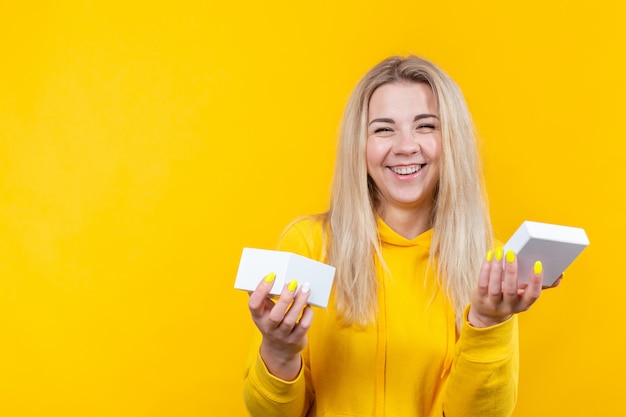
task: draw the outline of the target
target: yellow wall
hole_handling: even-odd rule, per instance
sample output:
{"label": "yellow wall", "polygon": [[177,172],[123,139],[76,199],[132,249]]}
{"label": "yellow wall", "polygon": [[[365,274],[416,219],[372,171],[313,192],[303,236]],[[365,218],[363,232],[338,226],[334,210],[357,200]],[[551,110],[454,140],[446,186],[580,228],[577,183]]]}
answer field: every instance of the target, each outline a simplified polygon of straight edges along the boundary
{"label": "yellow wall", "polygon": [[546,294],[535,308],[522,316],[522,375],[517,416],[626,415],[626,395],[622,307],[626,281],[621,274],[626,230],[623,170],[626,144],[623,131],[626,66],[623,61],[625,8],[619,0],[600,0],[573,7],[571,2],[431,1],[210,2],[206,1],[143,2],[142,1],[0,2],[0,416],[184,416],[235,415],[245,415],[240,400],[242,367],[251,328],[244,294],[231,289],[242,246],[272,248],[282,227],[296,216],[326,209],[339,117],[349,92],[365,70],[388,54],[418,53],[442,65],[462,86],[484,141],[484,157],[494,223],[499,236],[505,240],[524,218],[585,227],[592,243],[567,274],[563,286]]}

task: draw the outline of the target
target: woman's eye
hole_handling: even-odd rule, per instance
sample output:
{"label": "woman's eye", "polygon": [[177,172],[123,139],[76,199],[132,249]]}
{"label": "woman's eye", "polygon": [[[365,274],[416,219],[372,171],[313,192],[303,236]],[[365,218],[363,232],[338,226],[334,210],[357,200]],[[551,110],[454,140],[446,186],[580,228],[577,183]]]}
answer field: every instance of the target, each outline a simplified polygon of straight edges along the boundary
{"label": "woman's eye", "polygon": [[417,126],[417,130],[418,130],[423,133],[428,133],[432,132],[436,128],[434,124],[421,124]]}
{"label": "woman's eye", "polygon": [[394,131],[391,128],[387,127],[378,127],[380,128],[376,128],[374,132],[377,133],[390,132]]}

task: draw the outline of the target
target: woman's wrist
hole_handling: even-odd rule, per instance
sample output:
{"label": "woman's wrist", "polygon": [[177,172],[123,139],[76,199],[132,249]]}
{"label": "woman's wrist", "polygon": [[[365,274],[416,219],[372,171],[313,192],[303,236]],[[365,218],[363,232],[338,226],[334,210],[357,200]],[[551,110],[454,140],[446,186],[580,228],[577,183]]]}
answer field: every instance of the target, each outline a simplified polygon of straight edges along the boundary
{"label": "woman's wrist", "polygon": [[494,326],[502,323],[508,320],[512,317],[512,314],[507,314],[500,316],[486,316],[479,313],[471,305],[468,312],[467,319],[468,323],[473,327],[478,328],[485,328]]}
{"label": "woman's wrist", "polygon": [[302,364],[301,356],[299,353],[295,355],[285,355],[281,352],[274,352],[262,343],[260,347],[260,356],[270,374],[285,381],[292,381],[296,379],[300,371]]}

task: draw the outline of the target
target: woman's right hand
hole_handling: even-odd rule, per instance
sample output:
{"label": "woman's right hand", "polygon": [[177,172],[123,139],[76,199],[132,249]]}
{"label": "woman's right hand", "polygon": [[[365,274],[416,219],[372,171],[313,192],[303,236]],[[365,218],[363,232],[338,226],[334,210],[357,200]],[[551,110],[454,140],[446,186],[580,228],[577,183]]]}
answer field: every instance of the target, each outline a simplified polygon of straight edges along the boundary
{"label": "woman's right hand", "polygon": [[307,332],[312,322],[313,312],[307,303],[310,293],[308,285],[303,285],[301,289],[297,291],[298,282],[294,280],[285,285],[276,303],[270,299],[270,291],[274,283],[275,273],[269,273],[249,296],[249,307],[253,321],[262,334],[262,340],[260,348],[260,355],[270,373],[278,378],[288,381],[294,380],[298,375],[302,365],[301,352],[307,344]]}

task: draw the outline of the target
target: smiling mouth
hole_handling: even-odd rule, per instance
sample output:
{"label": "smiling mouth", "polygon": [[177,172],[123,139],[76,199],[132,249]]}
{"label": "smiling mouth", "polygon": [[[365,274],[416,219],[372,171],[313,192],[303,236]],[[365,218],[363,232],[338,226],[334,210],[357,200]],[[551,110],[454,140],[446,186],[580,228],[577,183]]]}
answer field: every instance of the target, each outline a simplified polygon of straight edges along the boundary
{"label": "smiling mouth", "polygon": [[417,165],[402,167],[390,167],[391,170],[395,173],[399,175],[410,175],[415,173],[422,169],[425,165],[426,164],[420,164],[422,165]]}

